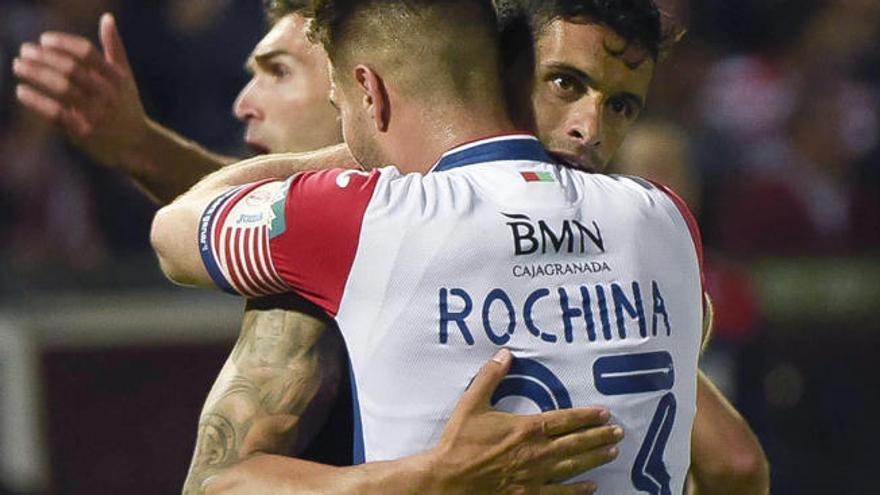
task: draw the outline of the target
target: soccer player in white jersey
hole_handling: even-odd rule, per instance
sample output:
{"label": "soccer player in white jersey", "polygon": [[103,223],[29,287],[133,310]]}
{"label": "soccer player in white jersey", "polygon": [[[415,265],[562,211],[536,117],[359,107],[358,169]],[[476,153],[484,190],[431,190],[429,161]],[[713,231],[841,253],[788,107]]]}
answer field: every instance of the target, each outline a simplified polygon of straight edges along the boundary
{"label": "soccer player in white jersey", "polygon": [[[74,141],[102,164],[128,171],[155,197],[169,200],[205,172],[221,166],[226,160],[199,148],[149,120],[143,113],[125,54],[111,18],[103,18],[101,34],[106,58],[91,56],[95,50],[85,38],[57,33],[22,49],[22,58],[16,65],[16,73],[22,80],[19,97],[24,104],[53,120],[77,137]],[[296,0],[275,0],[267,4],[274,21],[273,29],[254,51],[254,79],[238,100],[235,114],[249,123],[249,141],[255,146],[268,148],[272,151],[307,149],[283,138],[298,127],[296,121],[282,128],[281,118],[291,113],[302,115],[310,109],[301,105],[304,97],[289,92],[287,88],[308,88],[320,86],[319,78],[309,74],[315,67],[289,64],[315,57],[304,41],[302,3]],[[705,379],[700,383],[698,400],[703,428],[694,431],[693,467],[702,494],[721,487],[734,493],[759,493],[766,488],[766,469],[760,449],[745,424]],[[537,40],[568,39],[568,43],[544,44],[537,58],[554,57],[561,61],[578,60],[592,41],[558,36],[560,28],[576,31],[603,31],[610,19],[627,18],[608,11],[597,24],[576,23],[576,7],[596,2],[547,2],[555,10],[554,29],[544,30],[547,19],[536,24]],[[288,328],[321,327],[320,322],[299,311],[269,309],[265,303],[253,304],[246,317],[240,344],[261,334],[252,329],[282,324]],[[568,112],[555,112],[555,118],[546,119],[537,127],[543,137],[566,133],[559,124],[569,117],[569,122],[601,123],[606,119],[600,114],[578,114],[578,105],[564,92],[556,98],[543,98],[535,102],[535,109],[568,108]],[[303,377],[316,367],[304,364],[313,362],[312,356],[329,354],[326,341],[309,349],[302,343],[285,359]],[[216,450],[202,440],[217,437],[209,419],[223,415],[246,426],[251,420],[229,416],[215,403],[204,411],[199,443],[208,460]],[[107,80],[105,91],[95,92],[82,87],[77,72],[118,73],[118,77]],[[263,432],[262,446],[293,441],[292,433],[304,431],[293,422],[287,431]],[[237,459],[226,455],[222,464],[202,465],[194,460],[193,481]],[[563,88],[585,87],[565,74],[555,82]],[[67,116],[77,114],[83,117],[91,129],[86,134]],[[59,81],[64,81],[82,97],[77,99],[55,88]],[[269,335],[287,348],[292,344],[276,332]],[[609,58],[602,50],[586,52],[592,57]],[[296,397],[308,397],[294,391],[284,396],[287,402]],[[255,425],[249,427],[248,437],[254,438]],[[512,108],[521,108],[523,103],[514,101]],[[322,366],[333,362],[322,356]],[[608,9],[614,9],[616,2],[607,2]],[[131,144],[154,143],[140,148]],[[593,130],[610,127],[598,124]],[[234,354],[244,359],[241,349]],[[612,26],[614,32],[620,33],[620,27]],[[304,392],[314,389],[298,386]],[[315,114],[326,114],[319,107]],[[254,410],[253,419],[262,414]]]}
{"label": "soccer player in white jersey", "polygon": [[334,67],[333,77],[347,145],[361,166],[395,165],[368,173],[341,169],[297,175],[283,182],[232,169],[210,177],[158,213],[151,236],[165,273],[180,283],[217,286],[249,297],[295,290],[336,318],[349,348],[357,397],[358,448],[361,460],[385,462],[434,446],[455,402],[482,361],[504,345],[517,351],[512,374],[498,389],[493,401],[519,411],[560,409],[602,401],[627,430],[618,460],[590,474],[608,492],[681,493],[688,472],[691,427],[696,401],[696,365],[702,330],[701,245],[692,219],[680,200],[661,187],[640,180],[599,176],[554,164],[535,137],[515,134],[505,109],[497,63],[494,11],[488,2],[379,0],[370,2],[317,2],[315,25]]}

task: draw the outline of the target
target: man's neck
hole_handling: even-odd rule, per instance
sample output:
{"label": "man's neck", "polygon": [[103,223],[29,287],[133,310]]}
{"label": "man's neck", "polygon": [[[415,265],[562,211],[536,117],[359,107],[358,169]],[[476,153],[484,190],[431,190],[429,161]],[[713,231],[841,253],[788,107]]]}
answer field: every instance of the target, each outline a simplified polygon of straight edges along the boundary
{"label": "man's neck", "polygon": [[513,131],[515,128],[505,110],[498,105],[493,108],[486,105],[475,105],[470,107],[464,106],[438,113],[424,109],[414,108],[404,121],[397,124],[402,127],[390,138],[389,155],[392,163],[403,173],[427,173],[444,153],[464,143]]}

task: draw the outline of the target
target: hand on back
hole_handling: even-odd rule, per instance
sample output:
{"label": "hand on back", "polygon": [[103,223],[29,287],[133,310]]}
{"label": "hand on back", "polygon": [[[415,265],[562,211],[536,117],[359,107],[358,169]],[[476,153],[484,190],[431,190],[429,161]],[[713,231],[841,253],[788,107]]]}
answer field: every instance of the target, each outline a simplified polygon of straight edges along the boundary
{"label": "hand on back", "polygon": [[592,493],[597,489],[592,482],[563,485],[558,483],[612,461],[619,454],[616,445],[624,436],[621,427],[608,424],[609,414],[603,408],[589,407],[551,411],[535,415],[517,415],[496,411],[490,404],[492,394],[507,373],[512,357],[505,349],[483,367],[459,402],[443,433],[438,445],[433,451],[439,489],[431,492],[450,494],[521,494],[562,495]]}

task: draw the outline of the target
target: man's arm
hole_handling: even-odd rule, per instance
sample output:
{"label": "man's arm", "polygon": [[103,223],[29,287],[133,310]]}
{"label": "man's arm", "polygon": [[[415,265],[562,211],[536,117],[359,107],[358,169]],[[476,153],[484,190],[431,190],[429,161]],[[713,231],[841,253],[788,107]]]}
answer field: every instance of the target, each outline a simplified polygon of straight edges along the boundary
{"label": "man's arm", "polygon": [[[697,407],[692,432],[691,455],[691,470],[689,478],[689,495],[764,495],[769,493],[769,465],[760,443],[743,418],[703,372],[699,370],[697,386]],[[702,344],[701,352],[709,345],[714,327],[714,311],[712,301],[708,293],[704,293],[704,310]]]}
{"label": "man's arm", "polygon": [[700,371],[697,390],[697,411],[693,427],[690,495],[764,495],[769,493],[769,464],[758,440],[745,421],[704,374]]}
{"label": "man's arm", "polygon": [[20,82],[16,90],[17,99],[25,106],[60,127],[77,147],[98,163],[130,175],[147,194],[160,203],[167,203],[186,190],[202,177],[236,160],[213,153],[151,120],[144,111],[134,77],[114,18],[106,13],[100,20],[100,36],[103,52],[99,51],[87,38],[56,32],[43,33],[38,43],[25,43],[13,63],[13,70]]}
{"label": "man's arm", "polygon": [[184,494],[202,493],[201,487],[206,479],[253,454],[264,452],[283,454],[299,452],[320,425],[314,420],[323,417],[338,388],[343,355],[341,338],[317,309],[292,294],[248,301],[239,339],[218,377],[207,399],[200,418],[195,452],[184,488]]}
{"label": "man's arm", "polygon": [[[557,411],[538,416],[519,416],[493,411],[489,405],[490,395],[510,367],[510,354],[505,353],[486,365],[462,399],[436,448],[401,460],[338,468],[283,456],[306,438],[312,426],[302,421],[315,415],[306,413],[327,398],[326,391],[336,386],[339,369],[339,343],[326,328],[326,322],[291,298],[250,303],[241,336],[208,397],[200,419],[196,450],[184,489],[184,494],[217,493],[308,493],[407,494],[505,493],[522,486],[537,487],[556,480],[561,480],[612,460],[617,454],[613,447],[622,435],[606,422],[609,415],[596,407]],[[591,493],[591,484],[552,487],[553,493]],[[281,308],[268,312],[258,305]]]}
{"label": "man's arm", "polygon": [[151,234],[151,242],[158,256],[162,270],[171,280],[179,284],[203,287],[215,287],[214,283],[203,264],[198,243],[201,216],[212,202],[234,187],[267,179],[286,178],[299,172],[319,170],[330,168],[353,168],[353,161],[346,146],[342,144],[313,152],[294,154],[271,155],[254,158],[225,167],[205,177],[188,191],[178,197],[175,201],[159,210],[154,219]]}

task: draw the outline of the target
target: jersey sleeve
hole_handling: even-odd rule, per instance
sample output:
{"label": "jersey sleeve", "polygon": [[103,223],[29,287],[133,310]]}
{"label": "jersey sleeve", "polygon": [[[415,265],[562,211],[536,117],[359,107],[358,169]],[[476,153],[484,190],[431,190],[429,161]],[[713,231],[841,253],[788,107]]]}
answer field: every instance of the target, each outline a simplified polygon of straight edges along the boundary
{"label": "jersey sleeve", "polygon": [[231,293],[251,297],[295,291],[320,307],[332,316],[336,314],[357,249],[363,218],[380,175],[353,170],[335,169],[298,174],[285,181],[270,180],[235,188],[216,198],[206,209],[201,219],[199,239],[200,249],[205,267],[217,286]]}
{"label": "jersey sleeve", "polygon": [[690,209],[682,198],[670,188],[660,183],[653,181],[649,181],[661,190],[672,202],[683,218],[688,228],[695,249],[699,267],[702,297],[701,302],[703,316],[704,338],[707,334],[706,329],[711,328],[713,315],[712,310],[711,301],[706,290],[706,279],[704,267],[704,257],[702,239],[698,224]]}
{"label": "jersey sleeve", "polygon": [[683,199],[669,187],[654,181],[650,181],[657,187],[671,200],[685,221],[695,248],[699,266],[701,283],[704,292],[705,294],[706,281],[704,269],[704,262],[703,247],[701,235],[696,219]]}

